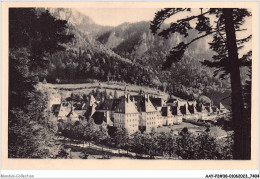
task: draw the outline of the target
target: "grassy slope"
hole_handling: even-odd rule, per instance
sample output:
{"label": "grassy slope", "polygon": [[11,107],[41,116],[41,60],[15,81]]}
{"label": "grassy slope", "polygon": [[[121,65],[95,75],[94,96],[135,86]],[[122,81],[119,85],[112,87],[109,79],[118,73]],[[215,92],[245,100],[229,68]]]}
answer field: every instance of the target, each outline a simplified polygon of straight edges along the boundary
{"label": "grassy slope", "polygon": [[[108,82],[93,82],[93,83],[73,84],[47,84],[48,87],[53,88],[57,90],[63,94],[63,95],[67,96],[71,93],[87,94],[94,89],[95,90],[101,86],[100,91],[106,90],[108,94],[109,94],[111,91],[113,95],[115,90],[116,90],[119,96],[124,95],[125,88],[125,84],[116,83]],[[150,95],[159,96],[165,99],[169,96],[168,94],[161,91],[160,90],[158,94],[158,90],[145,86],[141,86],[135,85],[126,84],[127,86],[127,91],[131,94],[137,94],[139,93],[141,89],[146,93]]]}

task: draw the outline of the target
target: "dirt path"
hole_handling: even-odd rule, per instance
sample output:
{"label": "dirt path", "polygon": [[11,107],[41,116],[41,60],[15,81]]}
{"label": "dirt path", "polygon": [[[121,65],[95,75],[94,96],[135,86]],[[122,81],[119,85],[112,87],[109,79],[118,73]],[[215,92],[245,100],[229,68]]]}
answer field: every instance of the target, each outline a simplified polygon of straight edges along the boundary
{"label": "dirt path", "polygon": [[[103,146],[103,150],[104,152],[108,152],[116,154],[126,154],[134,156],[136,155],[135,153],[131,152],[128,151],[128,154],[126,150],[120,149],[113,149],[106,146]],[[71,145],[80,147],[84,148],[91,147],[89,148],[94,149],[102,151],[102,147],[92,143],[91,142],[89,147],[89,144],[78,144],[72,143]]]}

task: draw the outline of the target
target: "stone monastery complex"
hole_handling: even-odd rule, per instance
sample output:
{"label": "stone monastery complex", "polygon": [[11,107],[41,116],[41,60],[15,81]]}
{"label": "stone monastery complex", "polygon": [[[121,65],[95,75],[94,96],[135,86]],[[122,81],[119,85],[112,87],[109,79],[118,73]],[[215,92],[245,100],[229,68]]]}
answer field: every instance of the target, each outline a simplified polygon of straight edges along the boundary
{"label": "stone monastery complex", "polygon": [[154,128],[155,130],[159,127],[173,125],[177,125],[181,123],[185,120],[203,121],[214,120],[231,112],[220,103],[219,107],[213,106],[212,103],[198,103],[195,101],[189,101],[173,98],[167,100],[157,97],[152,97],[147,94],[131,95],[125,91],[125,95],[113,100],[112,96],[107,99],[97,100],[92,94],[89,98],[87,103],[71,103],[62,98],[60,94],[56,92],[51,93],[49,96],[50,101],[49,106],[57,118],[57,120],[63,120],[69,122],[73,122],[86,119],[90,121],[91,117],[97,125],[106,125],[118,128],[125,128],[131,134],[139,130],[149,132]]}

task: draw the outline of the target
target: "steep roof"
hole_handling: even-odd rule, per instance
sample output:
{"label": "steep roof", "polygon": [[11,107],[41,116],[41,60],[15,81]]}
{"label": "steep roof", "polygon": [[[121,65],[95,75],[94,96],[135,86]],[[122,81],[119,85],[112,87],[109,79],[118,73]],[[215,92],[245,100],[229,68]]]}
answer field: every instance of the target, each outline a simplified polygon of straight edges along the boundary
{"label": "steep roof", "polygon": [[172,106],[172,114],[175,115],[181,115],[181,112],[179,107],[177,106]]}
{"label": "steep roof", "polygon": [[183,106],[188,104],[186,100],[178,100],[178,104],[179,108],[181,106]]}
{"label": "steep roof", "polygon": [[70,113],[71,109],[71,107],[69,106],[65,106],[61,105],[60,108],[58,115],[60,117],[65,117]]}
{"label": "steep roof", "polygon": [[78,114],[73,110],[71,110],[66,116],[66,117],[77,118],[78,118]]}
{"label": "steep roof", "polygon": [[223,103],[220,102],[219,105],[219,110],[227,112],[230,112],[229,108],[228,107],[228,106]]}
{"label": "steep roof", "polygon": [[150,100],[149,96],[145,97],[147,96],[141,95],[133,95],[135,96],[130,96],[131,101],[132,100],[136,107],[139,112],[155,112],[156,110],[153,104]]}
{"label": "steep roof", "polygon": [[197,113],[196,105],[193,104],[197,104],[195,103],[189,104],[188,102],[188,109],[191,114]]}
{"label": "steep roof", "polygon": [[145,110],[145,100],[144,95],[131,95],[130,98],[134,103],[135,104],[138,111],[140,112],[144,112]]}
{"label": "steep roof", "polygon": [[163,116],[167,116],[167,107],[162,107],[161,112],[162,117]]}
{"label": "steep roof", "polygon": [[78,102],[79,103],[76,103],[72,106],[76,107],[73,109],[80,110],[81,110],[83,105],[84,104],[82,104]]}
{"label": "steep roof", "polygon": [[182,114],[190,114],[190,111],[188,109],[188,104],[183,104],[185,105],[180,106],[180,110]]}
{"label": "steep roof", "polygon": [[111,110],[114,111],[115,111],[121,100],[122,99],[114,99],[113,102]]}
{"label": "steep roof", "polygon": [[163,103],[162,98],[150,98],[150,100],[155,107],[159,107],[163,106]]}
{"label": "steep roof", "polygon": [[95,104],[96,100],[94,96],[92,94],[89,98],[89,106],[93,106]]}
{"label": "steep roof", "polygon": [[138,113],[138,111],[134,103],[131,101],[129,96],[126,98],[122,98],[115,111],[117,113],[131,114],[132,113]]}
{"label": "steep roof", "polygon": [[83,103],[82,108],[83,109],[85,109],[86,111],[87,107],[87,103]]}
{"label": "steep roof", "polygon": [[203,104],[199,105],[197,105],[197,108],[199,112],[207,112],[207,110]]}
{"label": "steep roof", "polygon": [[172,106],[168,106],[166,107],[162,107],[161,111],[161,115],[164,116],[169,116],[173,114],[173,110]]}
{"label": "steep roof", "polygon": [[208,106],[205,106],[205,108],[208,112],[212,113],[210,112],[213,112],[213,110],[211,106],[210,105],[206,105]]}
{"label": "steep roof", "polygon": [[187,101],[188,105],[192,105],[196,106],[197,104],[198,103],[194,100],[192,101]]}
{"label": "steep roof", "polygon": [[114,101],[113,99],[106,99],[102,102],[101,102],[97,108],[97,110],[112,110],[112,108]]}
{"label": "steep roof", "polygon": [[173,103],[177,101],[177,99],[171,99],[173,98],[169,99],[166,103]]}
{"label": "steep roof", "polygon": [[149,98],[149,96],[146,100],[145,98],[145,112],[156,112],[156,110],[152,103],[151,102]]}

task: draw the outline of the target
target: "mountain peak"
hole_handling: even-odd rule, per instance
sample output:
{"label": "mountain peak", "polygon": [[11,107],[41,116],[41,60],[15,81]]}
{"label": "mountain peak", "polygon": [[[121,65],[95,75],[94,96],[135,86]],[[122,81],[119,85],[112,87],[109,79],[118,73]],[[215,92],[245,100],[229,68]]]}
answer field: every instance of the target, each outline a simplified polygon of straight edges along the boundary
{"label": "mountain peak", "polygon": [[96,23],[89,17],[81,13],[74,9],[70,8],[48,8],[48,9],[50,12],[52,14],[57,18],[65,20],[69,22],[70,24],[75,25],[87,24],[91,25]]}

